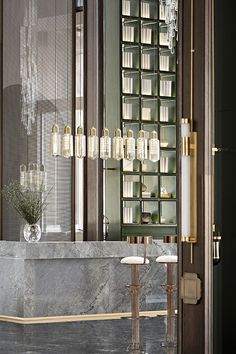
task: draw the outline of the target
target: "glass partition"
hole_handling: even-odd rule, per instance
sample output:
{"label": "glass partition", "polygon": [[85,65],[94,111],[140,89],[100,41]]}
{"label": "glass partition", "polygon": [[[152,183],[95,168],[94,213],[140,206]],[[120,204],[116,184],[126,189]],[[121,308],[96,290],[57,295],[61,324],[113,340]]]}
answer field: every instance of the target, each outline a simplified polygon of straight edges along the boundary
{"label": "glass partition", "polygon": [[[103,170],[104,182],[103,186],[104,196],[104,211],[106,223],[109,223],[109,232],[106,236],[108,240],[126,240],[127,235],[151,235],[156,238],[160,238],[166,234],[176,234],[177,230],[176,205],[178,197],[176,193],[176,140],[177,136],[176,125],[176,55],[168,46],[167,28],[163,6],[159,6],[159,1],[105,0],[103,25],[104,37],[104,127],[108,127],[112,138],[116,128],[120,128],[125,141],[131,129],[136,142],[135,160],[124,159],[120,162],[113,159],[109,159],[103,163]],[[147,156],[143,161],[137,160],[137,140],[141,130],[145,131],[144,136],[147,141],[149,154],[150,144],[149,140],[154,130],[160,142],[160,158],[153,161]]]}
{"label": "glass partition", "polygon": [[[20,180],[20,166],[24,164],[29,184],[35,183],[33,179],[43,172],[45,177],[45,190],[42,194],[42,199],[50,191],[48,198],[48,206],[41,219],[42,240],[71,240],[71,190],[72,186],[71,159],[58,157],[54,159],[50,154],[50,137],[53,124],[57,123],[62,134],[65,125],[72,123],[72,2],[61,0],[50,1],[44,0],[3,0],[3,54],[2,121],[2,186],[6,184],[13,179]],[[2,206],[2,238],[8,240],[19,240],[22,234],[21,229],[24,222],[18,218],[3,199]]]}

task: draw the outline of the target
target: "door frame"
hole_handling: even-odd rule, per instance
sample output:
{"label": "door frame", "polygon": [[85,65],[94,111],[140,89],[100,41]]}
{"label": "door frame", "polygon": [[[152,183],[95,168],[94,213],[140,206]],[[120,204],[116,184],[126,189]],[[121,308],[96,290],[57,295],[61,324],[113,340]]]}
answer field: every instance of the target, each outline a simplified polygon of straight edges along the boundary
{"label": "door frame", "polygon": [[[198,241],[194,246],[194,263],[190,264],[190,244],[179,242],[178,247],[179,266],[178,277],[179,288],[178,295],[179,312],[178,327],[178,352],[184,354],[213,354],[213,318],[212,314],[213,304],[213,292],[212,227],[213,223],[212,206],[212,152],[213,118],[212,49],[212,18],[213,0],[193,0],[194,15],[193,20],[194,39],[193,90],[193,107],[194,129],[198,134],[197,190],[198,201],[197,205],[198,215],[197,221]],[[178,92],[179,96],[178,105],[178,121],[180,122],[182,117],[190,117],[190,54],[191,46],[190,42],[191,22],[191,0],[180,0],[179,39]],[[180,286],[181,278],[185,272],[197,274],[201,281],[201,298],[196,305],[186,304],[181,300]]]}

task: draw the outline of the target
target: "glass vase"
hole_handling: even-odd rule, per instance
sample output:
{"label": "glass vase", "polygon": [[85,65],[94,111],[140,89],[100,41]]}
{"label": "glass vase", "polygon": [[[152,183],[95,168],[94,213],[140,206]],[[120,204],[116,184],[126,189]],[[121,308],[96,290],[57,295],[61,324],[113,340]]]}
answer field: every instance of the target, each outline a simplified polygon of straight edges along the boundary
{"label": "glass vase", "polygon": [[41,230],[40,225],[36,224],[26,224],[24,227],[23,233],[24,237],[27,242],[38,242],[40,240],[41,236]]}

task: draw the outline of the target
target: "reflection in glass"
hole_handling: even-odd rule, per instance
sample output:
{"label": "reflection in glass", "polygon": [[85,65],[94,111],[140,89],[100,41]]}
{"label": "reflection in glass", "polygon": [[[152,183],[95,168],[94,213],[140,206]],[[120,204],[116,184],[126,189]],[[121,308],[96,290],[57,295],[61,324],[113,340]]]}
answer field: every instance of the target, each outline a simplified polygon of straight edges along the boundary
{"label": "reflection in glass", "polygon": [[157,133],[156,131],[152,131],[150,135],[149,144],[149,159],[153,162],[157,162],[160,158],[160,143],[157,137]]}

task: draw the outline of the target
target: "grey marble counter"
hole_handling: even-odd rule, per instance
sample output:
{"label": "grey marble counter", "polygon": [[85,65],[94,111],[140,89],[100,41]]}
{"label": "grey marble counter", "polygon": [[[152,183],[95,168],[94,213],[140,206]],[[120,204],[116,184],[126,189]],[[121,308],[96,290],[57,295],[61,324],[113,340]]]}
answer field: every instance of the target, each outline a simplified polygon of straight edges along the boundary
{"label": "grey marble counter", "polygon": [[[144,245],[128,245],[125,241],[121,242],[76,242],[48,243],[40,242],[36,244],[30,244],[23,242],[15,242],[1,241],[0,246],[0,315],[26,317],[57,316],[101,313],[126,312],[130,310],[130,293],[126,285],[130,283],[130,266],[119,263],[122,257],[134,255],[143,255]],[[150,264],[140,266],[140,281],[144,286],[141,292],[140,306],[142,310],[153,310],[166,309],[166,297],[161,285],[166,281],[166,266],[155,262],[156,257],[165,254],[176,254],[176,244],[165,244],[161,241],[155,241],[152,245],[148,245],[147,252]]]}
{"label": "grey marble counter", "polygon": [[[0,258],[9,257],[23,259],[68,259],[81,258],[79,259],[88,258],[115,258],[138,255],[142,257],[144,246],[141,244],[128,244],[124,241],[108,241],[104,242],[100,241],[86,242],[44,242],[32,243],[8,241],[0,241]],[[147,246],[147,253],[151,258],[162,254],[176,254],[176,245],[172,244],[165,244],[159,240],[154,240],[152,244]]]}

